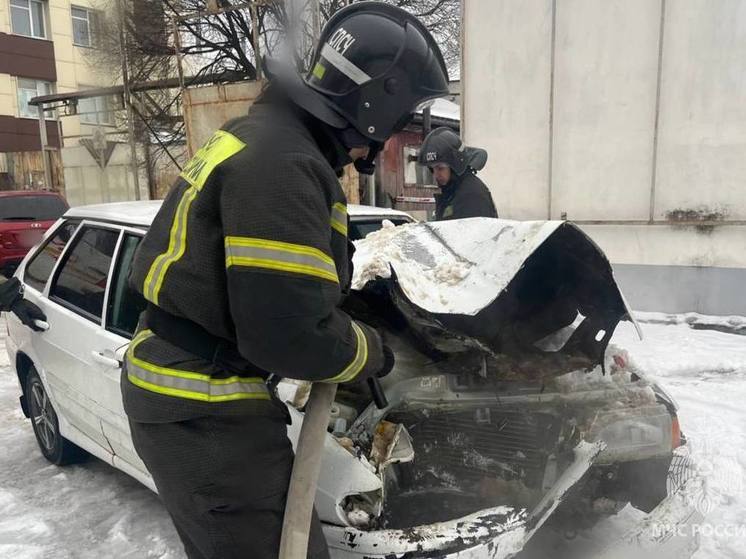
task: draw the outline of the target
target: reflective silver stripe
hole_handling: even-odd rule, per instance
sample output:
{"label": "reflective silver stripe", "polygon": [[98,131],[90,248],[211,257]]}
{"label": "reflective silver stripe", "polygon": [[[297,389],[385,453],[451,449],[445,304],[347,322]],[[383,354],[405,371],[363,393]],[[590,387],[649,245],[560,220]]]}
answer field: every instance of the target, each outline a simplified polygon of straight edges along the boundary
{"label": "reflective silver stripe", "polygon": [[228,237],[225,242],[227,267],[234,265],[270,269],[314,276],[338,283],[338,277],[335,263],[331,258],[319,250],[312,247],[258,239]]}
{"label": "reflective silver stripe", "polygon": [[353,320],[351,324],[356,336],[357,345],[356,354],[351,363],[338,375],[332,378],[326,380],[326,382],[340,383],[349,381],[355,378],[363,368],[367,362],[368,356],[368,349],[367,340],[363,331]]}
{"label": "reflective silver stripe", "polygon": [[332,206],[331,218],[340,222],[344,224],[347,222],[347,216],[346,207],[339,203]]}
{"label": "reflective silver stripe", "polygon": [[337,203],[332,207],[331,214],[331,226],[340,233],[347,236],[347,222],[348,224],[346,206],[341,203]]}
{"label": "reflective silver stripe", "polygon": [[357,84],[360,85],[372,79],[372,78],[329,45],[325,43],[322,48],[321,54],[330,64]]}
{"label": "reflective silver stripe", "polygon": [[143,368],[137,365],[130,359],[127,365],[128,377],[134,384],[151,391],[177,397],[212,402],[226,401],[242,399],[266,399],[270,397],[268,389],[262,379],[240,379],[236,377],[225,379],[201,380],[157,373]]}

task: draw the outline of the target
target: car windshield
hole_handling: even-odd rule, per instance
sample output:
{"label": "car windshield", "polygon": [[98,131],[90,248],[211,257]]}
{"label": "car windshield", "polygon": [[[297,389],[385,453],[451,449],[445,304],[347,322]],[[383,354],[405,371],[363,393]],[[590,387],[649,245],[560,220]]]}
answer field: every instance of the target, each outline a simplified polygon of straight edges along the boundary
{"label": "car windshield", "polygon": [[58,219],[67,210],[67,206],[62,199],[55,196],[31,196],[16,196],[0,198],[0,221],[20,220],[39,221],[49,221]]}

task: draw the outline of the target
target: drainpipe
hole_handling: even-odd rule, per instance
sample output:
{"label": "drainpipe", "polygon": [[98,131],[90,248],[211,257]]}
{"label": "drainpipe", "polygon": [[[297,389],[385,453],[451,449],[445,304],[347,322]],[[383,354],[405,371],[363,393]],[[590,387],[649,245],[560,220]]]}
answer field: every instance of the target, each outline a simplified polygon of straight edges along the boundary
{"label": "drainpipe", "polygon": [[41,102],[37,107],[39,118],[40,135],[41,145],[41,154],[43,162],[45,181],[45,188],[50,191],[53,187],[52,183],[51,164],[49,159],[48,148],[48,143],[46,123],[43,104]]}

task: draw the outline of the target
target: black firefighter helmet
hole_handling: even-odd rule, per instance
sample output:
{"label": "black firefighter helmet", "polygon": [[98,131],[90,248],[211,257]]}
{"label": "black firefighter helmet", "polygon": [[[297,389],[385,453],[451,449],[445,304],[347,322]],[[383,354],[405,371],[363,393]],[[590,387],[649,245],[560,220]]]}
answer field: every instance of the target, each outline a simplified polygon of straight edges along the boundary
{"label": "black firefighter helmet", "polygon": [[337,12],[324,27],[308,74],[304,79],[275,61],[267,61],[269,74],[284,83],[293,101],[321,120],[338,129],[352,127],[372,144],[381,144],[410,121],[415,109],[422,103],[448,94],[447,71],[441,52],[430,33],[416,17],[402,9],[381,2],[366,1],[353,4]]}
{"label": "black firefighter helmet", "polygon": [[487,162],[487,152],[483,149],[466,146],[454,131],[446,127],[440,127],[429,133],[421,146],[418,156],[418,163],[423,166],[432,167],[438,164],[447,164],[457,175],[461,175],[468,169],[481,170]]}

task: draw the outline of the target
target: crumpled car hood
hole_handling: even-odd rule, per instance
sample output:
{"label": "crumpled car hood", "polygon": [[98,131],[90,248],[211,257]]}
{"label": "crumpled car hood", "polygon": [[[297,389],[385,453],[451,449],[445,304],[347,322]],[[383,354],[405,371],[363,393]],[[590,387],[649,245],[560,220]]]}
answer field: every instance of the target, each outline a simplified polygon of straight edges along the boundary
{"label": "crumpled car hood", "polygon": [[539,352],[557,352],[582,355],[602,364],[604,351],[619,321],[632,316],[613,275],[610,263],[599,247],[574,224],[562,221],[534,221],[524,222],[484,218],[470,219],[387,227],[356,243],[352,288],[363,293],[380,293],[383,288],[411,327],[439,351],[463,351],[465,341],[492,352],[515,356]]}

